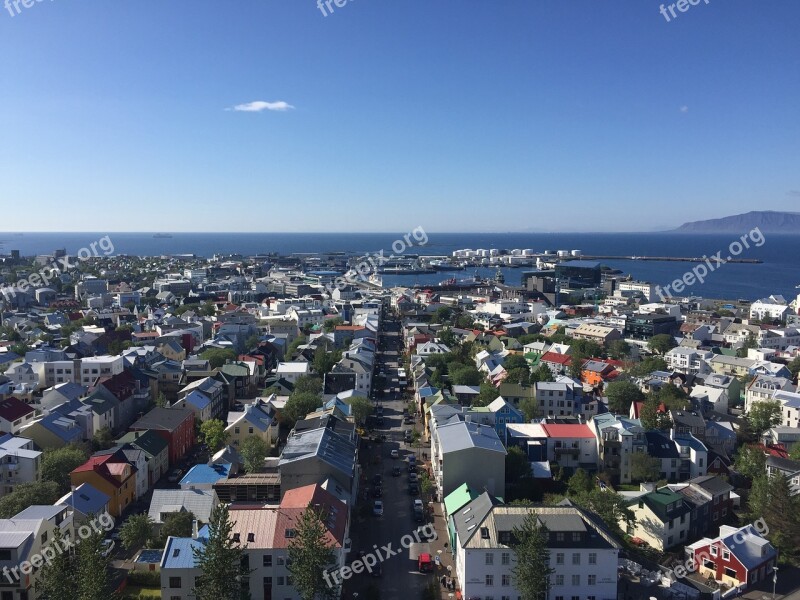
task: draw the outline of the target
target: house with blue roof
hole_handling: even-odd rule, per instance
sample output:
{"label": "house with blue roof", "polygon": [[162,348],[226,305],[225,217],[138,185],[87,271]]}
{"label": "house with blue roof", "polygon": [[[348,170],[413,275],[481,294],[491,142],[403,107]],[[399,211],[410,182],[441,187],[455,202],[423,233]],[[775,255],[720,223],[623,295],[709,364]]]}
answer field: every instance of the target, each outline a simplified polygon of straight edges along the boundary
{"label": "house with blue roof", "polygon": [[215,483],[222,479],[226,479],[229,475],[231,470],[231,464],[223,462],[214,464],[198,464],[192,467],[180,481],[180,488],[186,490],[193,489],[212,490]]}
{"label": "house with blue roof", "polygon": [[204,526],[195,537],[182,538],[169,536],[160,562],[162,597],[172,600],[194,600],[195,596],[191,593],[196,579],[201,575],[201,569],[196,566],[194,555],[196,550],[203,548],[208,538],[208,527]]}
{"label": "house with blue roof", "polygon": [[84,438],[84,427],[71,417],[56,413],[51,414],[40,418],[29,424],[20,431],[20,436],[33,440],[42,450],[60,448],[71,443],[80,443]]}
{"label": "house with blue roof", "polygon": [[228,423],[225,430],[228,435],[229,444],[238,449],[243,441],[251,436],[258,436],[271,448],[277,440],[279,424],[275,407],[270,400],[275,397],[265,400],[259,397],[251,404],[246,405],[244,412],[229,412],[228,417]]}
{"label": "house with blue roof", "polygon": [[77,524],[89,521],[91,516],[94,516],[109,512],[109,507],[110,497],[87,482],[82,484],[55,502],[56,505],[68,506],[74,513],[73,521]]}

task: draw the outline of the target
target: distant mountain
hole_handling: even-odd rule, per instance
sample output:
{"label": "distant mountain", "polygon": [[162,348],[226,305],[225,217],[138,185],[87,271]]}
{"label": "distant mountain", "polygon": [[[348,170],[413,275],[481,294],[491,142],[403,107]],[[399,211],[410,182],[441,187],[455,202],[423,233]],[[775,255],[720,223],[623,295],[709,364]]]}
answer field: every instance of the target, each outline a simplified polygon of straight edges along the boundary
{"label": "distant mountain", "polygon": [[757,227],[763,233],[775,233],[800,234],[800,213],[775,211],[753,211],[748,213],[716,219],[688,222],[675,229],[674,232],[699,233],[744,233]]}

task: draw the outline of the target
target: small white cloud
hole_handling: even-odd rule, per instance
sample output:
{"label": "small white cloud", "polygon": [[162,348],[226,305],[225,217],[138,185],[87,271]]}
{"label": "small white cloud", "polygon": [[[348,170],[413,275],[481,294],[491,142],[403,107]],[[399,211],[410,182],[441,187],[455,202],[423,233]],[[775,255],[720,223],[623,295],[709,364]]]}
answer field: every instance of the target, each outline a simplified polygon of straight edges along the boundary
{"label": "small white cloud", "polygon": [[241,112],[253,112],[272,111],[283,112],[296,108],[284,101],[269,102],[263,101],[255,101],[236,105],[231,108],[225,109]]}
{"label": "small white cloud", "polygon": [[684,105],[680,107],[680,112],[683,113],[688,113],[689,111],[689,107],[686,105]]}

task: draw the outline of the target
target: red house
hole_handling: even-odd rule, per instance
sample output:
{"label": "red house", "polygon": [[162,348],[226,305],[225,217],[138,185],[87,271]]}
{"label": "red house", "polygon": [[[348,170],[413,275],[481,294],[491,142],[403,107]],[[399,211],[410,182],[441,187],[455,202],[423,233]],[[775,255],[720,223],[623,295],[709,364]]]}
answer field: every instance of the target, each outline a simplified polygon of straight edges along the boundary
{"label": "red house", "polygon": [[714,539],[705,538],[686,547],[687,556],[694,560],[700,575],[713,578],[717,581],[731,587],[743,586],[748,587],[769,577],[773,571],[777,556],[775,548],[759,532],[753,525],[747,525],[741,528],[736,528],[723,525],[720,529],[720,535]]}
{"label": "red house", "polygon": [[168,442],[168,449],[170,465],[180,462],[195,443],[195,433],[194,412],[187,408],[162,408],[156,407],[135,422],[131,427],[131,431],[137,431],[152,430]]}

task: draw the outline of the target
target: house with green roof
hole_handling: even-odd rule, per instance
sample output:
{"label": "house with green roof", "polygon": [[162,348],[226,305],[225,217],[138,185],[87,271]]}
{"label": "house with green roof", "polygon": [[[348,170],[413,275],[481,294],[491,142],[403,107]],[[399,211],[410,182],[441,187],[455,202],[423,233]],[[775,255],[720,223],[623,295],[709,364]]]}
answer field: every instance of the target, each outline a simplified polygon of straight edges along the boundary
{"label": "house with green roof", "polygon": [[[692,508],[684,496],[666,487],[658,489],[645,489],[640,492],[625,494],[627,507],[633,512],[635,520],[629,523],[622,519],[618,522],[622,529],[632,536],[634,543],[645,543],[662,552],[677,545],[685,545],[688,541]],[[653,484],[642,484],[648,488],[654,488]]]}

